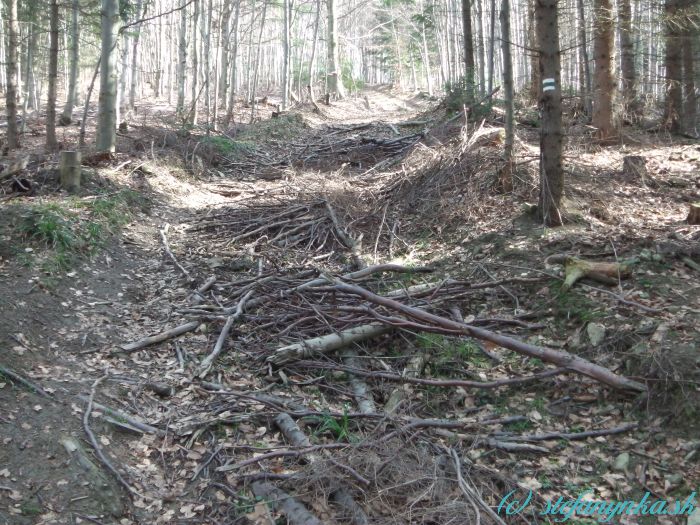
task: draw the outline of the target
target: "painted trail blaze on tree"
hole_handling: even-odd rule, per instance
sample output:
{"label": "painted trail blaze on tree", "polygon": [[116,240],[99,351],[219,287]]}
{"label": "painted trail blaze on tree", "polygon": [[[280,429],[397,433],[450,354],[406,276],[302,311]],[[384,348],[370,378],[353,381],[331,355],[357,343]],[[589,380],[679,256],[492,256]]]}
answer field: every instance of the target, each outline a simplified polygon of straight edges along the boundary
{"label": "painted trail blaze on tree", "polygon": [[536,9],[538,50],[540,55],[539,68],[542,80],[541,111],[542,119],[540,141],[540,191],[538,211],[540,217],[547,226],[562,225],[560,206],[563,189],[562,152],[562,122],[560,76],[560,61],[557,0],[537,0]]}

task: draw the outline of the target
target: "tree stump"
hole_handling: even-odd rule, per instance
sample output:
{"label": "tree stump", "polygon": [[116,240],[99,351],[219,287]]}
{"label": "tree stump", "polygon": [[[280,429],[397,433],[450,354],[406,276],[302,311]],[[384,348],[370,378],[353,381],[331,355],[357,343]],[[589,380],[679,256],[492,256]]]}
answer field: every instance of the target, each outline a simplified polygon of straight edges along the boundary
{"label": "tree stump", "polygon": [[59,166],[61,187],[70,193],[75,193],[80,189],[81,177],[81,153],[76,151],[62,151],[60,154]]}
{"label": "tree stump", "polygon": [[687,223],[693,225],[700,225],[700,202],[696,202],[690,204],[689,214],[686,220]]}
{"label": "tree stump", "polygon": [[646,159],[642,156],[633,155],[623,157],[623,175],[632,179],[638,179],[642,181],[642,183],[646,184],[649,177],[646,165]]}

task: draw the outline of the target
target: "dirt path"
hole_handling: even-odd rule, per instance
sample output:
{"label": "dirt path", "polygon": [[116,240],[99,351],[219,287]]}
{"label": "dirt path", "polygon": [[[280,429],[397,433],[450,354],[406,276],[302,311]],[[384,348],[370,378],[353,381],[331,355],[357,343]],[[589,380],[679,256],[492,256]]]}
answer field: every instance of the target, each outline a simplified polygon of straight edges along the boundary
{"label": "dirt path", "polygon": [[[666,205],[663,224],[642,203],[636,216],[618,209],[628,235],[599,220],[550,234],[504,204],[506,198],[478,192],[485,179],[471,174],[467,190],[456,180],[446,133],[400,126],[430,108],[428,102],[378,90],[361,99],[337,104],[322,117],[308,112],[302,127],[294,120],[257,126],[238,137],[237,150],[221,152],[217,141],[183,142],[187,170],[209,175],[204,182],[175,171],[163,157],[153,160],[146,152],[115,173],[111,164],[97,171],[124,187],[141,187],[152,199],[103,251],[49,283],[36,265],[25,267],[15,253],[2,255],[0,333],[4,334],[2,364],[43,388],[51,399],[5,378],[0,381],[0,524],[120,523],[274,523],[271,512],[259,500],[275,501],[269,482],[293,495],[324,523],[362,523],[356,504],[376,523],[445,523],[449,520],[473,521],[475,501],[456,480],[462,467],[492,507],[512,488],[538,490],[542,497],[574,496],[591,486],[598,498],[636,497],[649,489],[667,499],[685,496],[700,478],[696,461],[697,395],[685,389],[656,404],[674,404],[687,412],[686,429],[673,413],[649,412],[639,400],[575,375],[552,375],[510,387],[475,389],[467,383],[536,375],[548,369],[540,360],[520,358],[493,345],[409,328],[358,345],[342,359],[313,355],[300,365],[273,366],[264,359],[281,346],[373,321],[363,302],[327,289],[285,292],[326,272],[338,276],[354,270],[358,253],[370,264],[391,262],[415,269],[407,274],[381,274],[359,283],[381,294],[451,277],[465,283],[510,282],[473,291],[456,284],[437,287],[429,298],[438,314],[449,316],[451,306],[484,326],[533,343],[574,351],[623,375],[664,379],[696,360],[700,291],[679,252],[660,257],[654,243],[665,239],[667,251],[688,245],[694,232],[680,226],[682,209],[659,174],[660,188],[634,196]],[[641,255],[626,306],[604,292],[580,291],[561,297],[555,277],[540,275],[544,257],[561,251],[609,258]],[[97,402],[121,413],[111,415],[97,405],[88,426],[133,493],[131,497],[97,458],[86,438],[83,416],[92,387]],[[134,352],[124,352],[121,345],[197,319],[197,329]],[[221,342],[223,351],[210,368],[202,368],[236,306],[261,299]],[[490,138],[464,158],[483,167],[496,157]],[[308,440],[290,447],[288,421],[296,421]],[[573,198],[591,190],[585,173],[572,181]],[[434,384],[402,383],[396,376],[414,374],[438,381]],[[165,252],[160,231],[166,223],[168,245],[187,276]],[[627,429],[612,436],[586,437],[582,431]],[[145,129],[134,131],[129,144],[149,142]],[[192,293],[212,276],[217,282],[199,297]],[[423,264],[438,269],[434,278],[414,271]],[[539,438],[550,431],[568,434],[568,440]],[[482,522],[497,522],[482,508]],[[463,381],[446,389],[440,380]],[[130,418],[151,426],[139,431]],[[479,143],[472,128],[467,144]],[[681,430],[668,433],[669,420]],[[481,201],[464,201],[471,192]],[[655,235],[650,243],[639,231]],[[579,160],[595,162],[595,153]]]}

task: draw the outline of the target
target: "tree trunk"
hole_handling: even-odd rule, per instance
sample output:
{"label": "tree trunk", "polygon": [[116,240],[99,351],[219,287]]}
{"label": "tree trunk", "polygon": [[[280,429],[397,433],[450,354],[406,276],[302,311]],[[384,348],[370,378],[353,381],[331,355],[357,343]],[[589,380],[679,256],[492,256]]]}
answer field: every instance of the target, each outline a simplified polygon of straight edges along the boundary
{"label": "tree trunk", "polygon": [[229,30],[231,18],[231,0],[224,0],[221,21],[220,40],[219,44],[221,49],[221,58],[219,76],[219,97],[223,108],[226,108],[227,99],[229,84],[228,68],[229,62]]}
{"label": "tree trunk", "polygon": [[98,151],[114,153],[116,145],[117,107],[117,55],[116,48],[118,40],[119,19],[119,0],[102,0],[101,23],[101,49],[100,72],[100,91],[98,107],[97,146]]}
{"label": "tree trunk", "polygon": [[465,74],[464,78],[466,86],[467,94],[469,101],[474,100],[475,90],[475,68],[473,38],[471,12],[471,0],[462,0],[462,17],[464,45],[464,52]]}
{"label": "tree trunk", "polygon": [[[696,59],[695,54],[698,48],[698,29],[690,21],[691,13],[687,14],[688,19],[685,23],[682,50],[683,74],[683,87],[684,109],[683,127],[687,133],[696,134],[697,104],[697,96],[695,90],[695,75],[696,75],[694,62]],[[697,9],[697,0],[687,0],[686,7],[688,10]]]}
{"label": "tree trunk", "polygon": [[542,122],[540,141],[540,190],[538,212],[544,223],[549,226],[557,226],[563,224],[560,207],[563,190],[562,151],[562,121],[560,71],[560,59],[557,0],[536,0],[535,13],[540,61],[540,76],[542,80],[542,94],[541,98]]}
{"label": "tree trunk", "polygon": [[327,24],[328,28],[327,45],[328,74],[327,78],[328,88],[328,92],[336,96],[341,99],[345,97],[345,92],[340,65],[338,46],[337,23],[336,0],[327,0]]}
{"label": "tree trunk", "polygon": [[290,67],[291,45],[291,25],[290,0],[283,0],[282,5],[284,11],[283,16],[283,22],[284,26],[283,33],[283,87],[282,110],[286,110],[289,103]]}
{"label": "tree trunk", "polygon": [[637,98],[637,77],[635,63],[633,37],[631,18],[631,5],[630,0],[618,0],[619,24],[619,33],[621,57],[621,80],[623,103],[623,108],[625,112],[631,120],[636,121],[638,116],[639,110]]}
{"label": "tree trunk", "polygon": [[505,124],[505,141],[504,148],[505,166],[501,174],[500,181],[501,188],[505,191],[510,191],[512,188],[512,168],[514,136],[514,100],[513,73],[511,51],[510,8],[510,0],[502,0],[500,16],[501,30],[501,45],[503,60],[503,78],[504,96],[506,109]]}
{"label": "tree trunk", "polygon": [[237,90],[238,76],[237,64],[239,48],[238,42],[239,26],[241,0],[236,0],[236,5],[233,24],[234,23],[232,35],[233,47],[230,60],[231,64],[231,81],[226,119],[226,125],[227,127],[233,117],[235,106],[235,98]]}
{"label": "tree trunk", "polygon": [[187,56],[187,10],[185,7],[187,0],[181,0],[180,7],[180,26],[179,31],[177,83],[177,97],[176,110],[179,117],[184,119],[185,113],[185,98],[186,82]]}
{"label": "tree trunk", "polygon": [[49,60],[48,83],[48,97],[46,113],[46,147],[48,151],[54,151],[58,146],[56,138],[56,100],[58,69],[59,8],[57,0],[51,0],[50,9],[50,39]]}
{"label": "tree trunk", "polygon": [[[138,77],[139,59],[138,61],[139,55],[138,51],[141,33],[141,24],[137,24],[133,29],[134,34],[132,38],[132,52],[130,88],[128,102],[128,107],[133,110],[135,105],[136,92]],[[143,8],[143,0],[137,0],[136,9],[136,14],[137,20],[143,18],[145,15],[145,8]]]}
{"label": "tree trunk", "polygon": [[681,84],[682,80],[681,37],[679,14],[679,0],[666,0],[664,9],[665,39],[665,80],[666,96],[664,118],[664,125],[670,132],[677,132],[681,130],[682,95]]}
{"label": "tree trunk", "polygon": [[68,88],[66,96],[66,103],[62,114],[59,120],[59,124],[64,126],[69,125],[72,121],[73,110],[77,102],[77,86],[79,63],[79,45],[80,33],[78,21],[79,19],[79,0],[72,0],[71,15],[71,44],[70,67]]}
{"label": "tree trunk", "polygon": [[611,0],[594,0],[595,21],[594,44],[595,80],[592,124],[597,130],[597,137],[603,141],[610,140],[616,132],[613,103],[616,84],[612,75],[613,57],[614,20]]}
{"label": "tree trunk", "polygon": [[19,34],[19,28],[17,12],[17,0],[8,0],[8,36],[7,59],[6,67],[7,71],[6,102],[6,112],[8,121],[7,128],[7,145],[9,149],[19,148],[17,124],[17,83],[18,69],[17,64],[18,56]]}
{"label": "tree trunk", "polygon": [[[255,63],[254,65],[253,78],[251,97],[251,113],[250,122],[254,123],[256,103],[255,99],[257,88],[260,63],[261,47],[266,18],[268,0],[263,0],[263,7],[262,18],[258,38]],[[252,26],[251,31],[252,33]]]}
{"label": "tree trunk", "polygon": [[530,99],[534,101],[538,101],[540,96],[541,88],[539,58],[538,45],[537,20],[535,13],[537,0],[528,0],[528,45],[530,49],[530,60],[531,78],[529,88]]}
{"label": "tree trunk", "polygon": [[192,46],[192,66],[191,89],[191,106],[188,115],[188,122],[192,125],[196,125],[198,116],[198,77],[199,73],[198,66],[197,35],[199,12],[199,1],[194,2],[194,13],[192,19],[192,30],[191,34]]}
{"label": "tree trunk", "polygon": [[488,77],[488,84],[487,93],[493,93],[494,73],[494,62],[495,40],[495,23],[496,15],[495,0],[490,0],[490,26],[489,30],[490,34],[489,40],[488,63],[488,68],[489,72]]}
{"label": "tree trunk", "polygon": [[313,88],[314,82],[314,72],[316,64],[316,57],[318,44],[320,24],[321,0],[317,0],[316,5],[316,14],[314,28],[314,34],[311,52],[311,56],[309,66],[309,84],[310,98],[312,103],[315,103],[315,96]]}
{"label": "tree trunk", "polygon": [[591,95],[592,87],[592,83],[588,50],[588,43],[586,29],[584,4],[582,0],[577,0],[578,22],[578,43],[580,51],[580,58],[581,62],[580,66],[581,75],[579,92],[581,93],[584,111],[587,116],[592,116],[592,100]]}

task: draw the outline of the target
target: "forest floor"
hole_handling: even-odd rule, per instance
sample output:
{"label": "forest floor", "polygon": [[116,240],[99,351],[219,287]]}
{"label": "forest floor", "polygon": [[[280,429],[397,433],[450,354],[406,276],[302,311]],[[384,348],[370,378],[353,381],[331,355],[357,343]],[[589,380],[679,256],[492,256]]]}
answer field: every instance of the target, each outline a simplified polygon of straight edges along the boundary
{"label": "forest floor", "polygon": [[[0,524],[105,524],[344,523],[544,523],[561,521],[565,514],[541,515],[548,500],[640,501],[648,491],[650,500],[685,501],[700,483],[700,228],[684,224],[689,202],[700,200],[700,144],[627,128],[619,146],[598,147],[586,126],[567,119],[565,227],[546,230],[531,214],[537,191],[538,133],[534,108],[520,110],[514,190],[498,191],[502,144],[500,111],[485,111],[475,123],[447,119],[445,107],[428,98],[380,87],[330,106],[304,106],[272,119],[272,107],[260,106],[261,120],[251,125],[233,124],[223,132],[182,131],[166,104],[139,107],[112,158],[85,154],[83,189],[71,197],[58,189],[55,158],[42,153],[41,118],[31,120],[19,156],[29,159],[22,176],[33,186],[30,193],[13,193],[7,180],[0,206]],[[469,326],[584,358],[613,374],[607,384],[541,357],[512,352],[476,331],[460,332],[459,318]],[[566,290],[561,255],[599,262],[625,263],[613,285],[583,279]],[[699,524],[700,510],[690,516],[613,516],[611,524]],[[374,335],[337,350],[307,340],[350,330]],[[648,172],[642,179],[623,170],[624,156],[644,155]],[[523,501],[532,490],[532,502],[510,516],[499,503],[513,490]],[[183,333],[146,346],[128,344],[179,326]],[[64,149],[76,143],[77,126],[58,133]],[[624,387],[623,376],[648,387],[644,394]],[[566,519],[581,525],[599,520],[579,513]],[[250,109],[242,108],[237,121],[246,122]]]}

